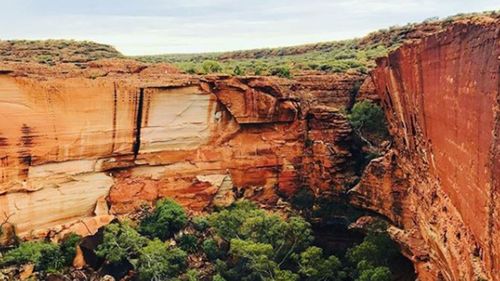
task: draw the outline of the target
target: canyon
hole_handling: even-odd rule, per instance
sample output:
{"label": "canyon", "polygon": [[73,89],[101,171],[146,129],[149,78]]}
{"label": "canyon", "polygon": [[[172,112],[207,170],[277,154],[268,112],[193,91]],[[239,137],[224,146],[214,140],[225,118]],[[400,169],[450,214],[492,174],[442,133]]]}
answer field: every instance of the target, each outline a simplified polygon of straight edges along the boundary
{"label": "canyon", "polygon": [[[350,204],[383,216],[390,223],[389,232],[404,253],[414,264],[420,280],[500,280],[500,234],[499,205],[500,143],[499,18],[487,18],[458,21],[447,28],[409,41],[377,62],[377,67],[368,75],[353,73],[296,76],[292,80],[274,77],[213,75],[198,76],[182,74],[167,65],[149,65],[127,60],[106,60],[54,66],[7,62],[0,64],[0,111],[3,121],[0,131],[0,221],[14,228],[17,235],[25,239],[61,237],[70,231],[89,236],[116,218],[125,217],[163,197],[172,197],[195,214],[215,206],[227,206],[239,198],[247,198],[269,205],[278,205],[306,187],[317,197],[337,197],[347,195]],[[359,167],[360,149],[354,143],[355,134],[344,112],[354,103],[366,99],[380,103],[384,109],[392,138],[383,156],[373,159],[364,169]]]}

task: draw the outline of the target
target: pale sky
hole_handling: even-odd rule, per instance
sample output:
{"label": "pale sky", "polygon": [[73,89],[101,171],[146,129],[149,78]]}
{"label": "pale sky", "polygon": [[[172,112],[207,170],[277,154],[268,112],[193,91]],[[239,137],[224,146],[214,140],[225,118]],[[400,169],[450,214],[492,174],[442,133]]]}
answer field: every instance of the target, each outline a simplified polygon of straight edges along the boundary
{"label": "pale sky", "polygon": [[436,16],[443,17],[455,14],[500,9],[500,0],[299,0],[180,0],[176,1],[164,0],[0,0],[0,39],[66,39],[89,40],[110,44],[126,55],[205,52],[286,46],[323,41],[329,41],[359,37],[377,29],[419,21]]}

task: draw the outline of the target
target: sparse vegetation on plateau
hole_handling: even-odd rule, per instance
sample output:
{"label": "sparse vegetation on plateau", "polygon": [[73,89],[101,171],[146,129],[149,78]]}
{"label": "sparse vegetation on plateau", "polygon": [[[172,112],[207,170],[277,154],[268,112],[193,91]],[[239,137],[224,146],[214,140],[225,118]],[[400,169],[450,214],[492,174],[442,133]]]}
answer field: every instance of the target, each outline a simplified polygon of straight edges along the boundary
{"label": "sparse vegetation on plateau", "polygon": [[[365,73],[375,66],[375,59],[385,55],[402,44],[407,39],[419,38],[425,34],[436,32],[446,28],[454,21],[464,19],[473,19],[483,16],[498,17],[498,11],[480,13],[460,14],[442,19],[436,18],[430,18],[421,23],[412,23],[402,26],[394,26],[371,33],[362,38],[340,41],[326,42],[279,48],[268,48],[216,53],[182,54],[173,54],[140,56],[135,58],[144,62],[166,62],[171,63],[187,73],[196,74],[206,74],[212,72],[220,72],[235,75],[278,75],[283,73],[274,71],[280,68],[289,68],[291,76],[297,73],[312,72],[333,73],[351,71]],[[203,66],[206,61],[216,62],[220,65],[213,71]],[[288,74],[282,77],[288,78]]]}
{"label": "sparse vegetation on plateau", "polygon": [[121,58],[124,56],[113,47],[108,45],[87,41],[63,40],[10,40],[0,41],[0,61],[30,62],[35,62],[44,64],[69,63],[81,63],[99,59],[112,58]]}

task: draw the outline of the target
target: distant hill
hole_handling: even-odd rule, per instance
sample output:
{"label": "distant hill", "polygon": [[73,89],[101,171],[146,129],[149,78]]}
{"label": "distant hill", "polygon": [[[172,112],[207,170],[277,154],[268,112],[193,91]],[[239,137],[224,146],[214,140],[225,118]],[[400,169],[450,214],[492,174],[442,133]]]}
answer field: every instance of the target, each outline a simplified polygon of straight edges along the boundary
{"label": "distant hill", "polygon": [[0,61],[30,62],[35,62],[49,64],[64,63],[78,63],[107,58],[118,58],[124,56],[110,45],[101,44],[88,41],[62,40],[0,40]]}
{"label": "distant hill", "polygon": [[375,58],[385,56],[390,50],[394,49],[407,40],[419,38],[431,33],[437,32],[447,27],[454,21],[487,17],[499,17],[499,11],[469,14],[460,14],[443,19],[431,18],[421,23],[414,23],[403,26],[396,26],[370,33],[366,37],[351,40],[326,42],[279,48],[269,48],[227,52],[191,54],[170,54],[134,57],[142,62],[166,62],[174,64],[185,72],[203,74],[211,72],[222,72],[230,74],[265,75],[272,75],[289,76],[295,73],[319,72],[324,73],[353,71],[365,73],[375,66]]}
{"label": "distant hill", "polygon": [[[500,17],[500,10],[481,13],[467,14],[461,14],[442,19],[436,18],[431,18],[421,23],[414,23],[403,26],[396,26],[371,33],[364,37],[350,40],[326,42],[279,48],[268,48],[227,52],[190,54],[171,54],[128,57],[142,62],[153,63],[167,63],[172,64],[184,72],[195,74],[204,74],[216,72],[239,75],[273,75],[288,77],[299,74],[349,72],[366,73],[375,66],[375,58],[384,56],[407,40],[422,38],[423,36],[443,30],[456,20],[478,20]],[[0,40],[0,61],[33,62],[51,65],[61,63],[81,63],[101,59],[126,58],[112,46],[88,41],[62,40]]]}

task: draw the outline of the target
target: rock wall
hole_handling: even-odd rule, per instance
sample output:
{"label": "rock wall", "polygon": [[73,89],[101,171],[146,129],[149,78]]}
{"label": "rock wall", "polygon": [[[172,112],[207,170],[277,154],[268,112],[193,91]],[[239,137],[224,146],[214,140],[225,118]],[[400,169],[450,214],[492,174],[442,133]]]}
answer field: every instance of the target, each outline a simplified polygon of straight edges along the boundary
{"label": "rock wall", "polygon": [[393,150],[382,159],[377,159],[370,164],[361,182],[351,193],[353,203],[385,215],[400,229],[392,233],[405,248],[406,254],[416,262],[420,280],[500,280],[500,216],[499,191],[500,159],[499,150],[500,144],[499,65],[500,49],[498,18],[457,23],[444,31],[405,45],[378,62],[379,66],[373,73],[373,78],[386,113],[394,140]]}
{"label": "rock wall", "polygon": [[[194,212],[201,211],[210,206],[230,204],[236,197],[246,197],[274,205],[281,196],[289,196],[304,186],[318,186],[317,192],[328,191],[332,184],[341,189],[353,181],[354,174],[349,151],[350,128],[340,109],[347,106],[352,86],[360,77],[340,75],[304,78],[300,81],[272,78],[245,77],[235,78],[220,76],[197,77],[167,74],[133,64],[123,67],[107,62],[84,70],[67,67],[42,68],[28,65],[11,65],[13,72],[0,73],[0,113],[5,121],[0,129],[0,221],[9,220],[21,237],[46,237],[73,231],[84,235],[92,233],[115,217],[128,214],[145,204],[149,204],[162,197],[172,197]],[[324,94],[334,92],[337,98],[319,102],[311,97],[318,91]],[[325,81],[317,85],[306,81]]]}

